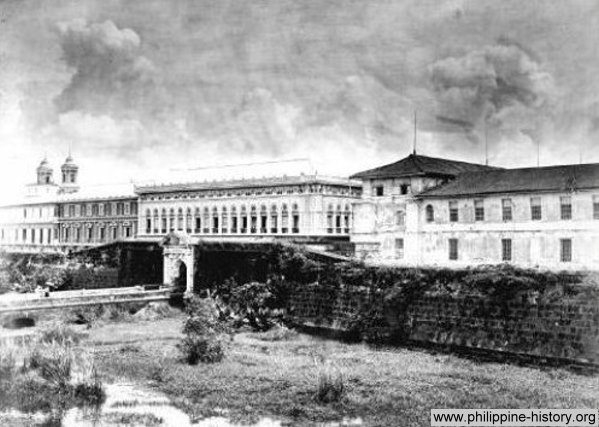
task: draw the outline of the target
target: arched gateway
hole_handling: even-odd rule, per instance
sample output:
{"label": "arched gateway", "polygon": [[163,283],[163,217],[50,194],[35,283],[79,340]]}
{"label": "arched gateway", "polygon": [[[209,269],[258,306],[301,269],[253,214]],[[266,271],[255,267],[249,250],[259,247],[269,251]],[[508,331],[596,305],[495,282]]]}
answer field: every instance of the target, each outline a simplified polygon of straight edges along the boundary
{"label": "arched gateway", "polygon": [[191,295],[193,291],[194,257],[194,246],[191,244],[189,236],[181,233],[171,232],[162,240],[164,266],[163,271],[164,277],[163,282],[165,284],[178,287],[184,285],[186,295]]}

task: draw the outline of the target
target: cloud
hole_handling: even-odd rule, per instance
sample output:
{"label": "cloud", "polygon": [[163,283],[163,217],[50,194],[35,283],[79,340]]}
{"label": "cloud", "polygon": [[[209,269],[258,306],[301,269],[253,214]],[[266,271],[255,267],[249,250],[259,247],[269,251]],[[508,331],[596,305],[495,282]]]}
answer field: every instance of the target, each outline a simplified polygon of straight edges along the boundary
{"label": "cloud", "polygon": [[141,39],[137,33],[128,28],[120,29],[111,21],[89,24],[81,20],[75,20],[57,25],[64,61],[74,72],[69,83],[58,96],[55,101],[60,113],[78,110],[95,114],[109,113],[114,114],[137,115],[144,112],[154,113],[153,108],[160,104],[156,98],[162,96],[159,85],[159,74],[153,63],[141,54]]}
{"label": "cloud", "polygon": [[430,66],[431,80],[440,108],[440,115],[476,124],[484,120],[495,122],[499,125],[506,125],[509,109],[541,111],[549,106],[555,93],[554,79],[549,72],[543,70],[542,65],[518,45],[512,44],[496,44],[477,49],[459,57],[449,57],[438,61]]}

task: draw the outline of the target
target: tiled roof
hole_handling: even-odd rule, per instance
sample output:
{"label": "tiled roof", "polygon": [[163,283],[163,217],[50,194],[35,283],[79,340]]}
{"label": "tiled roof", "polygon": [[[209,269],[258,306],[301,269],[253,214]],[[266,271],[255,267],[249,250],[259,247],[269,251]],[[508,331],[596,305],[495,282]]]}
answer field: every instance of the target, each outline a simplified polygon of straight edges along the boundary
{"label": "tiled roof", "polygon": [[565,165],[534,168],[504,169],[464,173],[457,176],[455,180],[443,185],[430,189],[419,194],[418,197],[432,197],[461,196],[498,193],[532,192],[569,191],[594,188],[599,188],[599,164],[582,164],[580,165]]}
{"label": "tiled roof", "polygon": [[431,157],[413,154],[410,155],[394,163],[389,164],[352,175],[351,178],[362,179],[393,178],[428,175],[441,176],[453,176],[465,172],[495,169],[495,168],[484,165]]}

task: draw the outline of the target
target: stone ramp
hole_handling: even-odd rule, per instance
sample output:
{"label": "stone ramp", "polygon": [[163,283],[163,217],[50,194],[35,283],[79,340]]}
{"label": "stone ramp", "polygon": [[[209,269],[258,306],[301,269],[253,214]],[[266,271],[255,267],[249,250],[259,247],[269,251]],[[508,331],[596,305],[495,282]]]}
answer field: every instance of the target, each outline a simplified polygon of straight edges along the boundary
{"label": "stone ramp", "polygon": [[37,311],[59,309],[102,304],[155,302],[153,301],[168,301],[172,294],[172,287],[164,287],[154,290],[146,290],[142,285],[133,287],[99,289],[93,290],[61,291],[44,294],[37,293],[25,294],[7,294],[0,296],[0,315],[9,314],[25,314]]}

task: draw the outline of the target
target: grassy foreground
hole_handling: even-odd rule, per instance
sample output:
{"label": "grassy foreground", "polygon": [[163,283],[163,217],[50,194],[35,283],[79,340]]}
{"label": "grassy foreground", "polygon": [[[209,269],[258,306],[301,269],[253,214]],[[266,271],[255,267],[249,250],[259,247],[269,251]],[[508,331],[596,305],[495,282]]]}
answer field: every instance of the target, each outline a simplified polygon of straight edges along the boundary
{"label": "grassy foreground", "polygon": [[[183,319],[183,315],[168,319],[108,324],[91,329],[87,343],[95,348],[97,366],[105,381],[131,381],[156,387],[167,394],[175,404],[197,419],[215,415],[227,417],[239,422],[255,422],[264,415],[282,421],[284,425],[308,426],[327,421],[340,421],[345,418],[361,418],[365,426],[430,426],[430,408],[599,408],[599,377],[578,375],[564,370],[545,370],[493,363],[479,363],[449,355],[439,355],[404,349],[373,349],[361,344],[347,344],[294,333],[284,340],[269,341],[267,333],[242,333],[235,335],[226,347],[225,359],[221,363],[190,366],[182,363],[176,345],[183,336],[180,332]],[[317,387],[319,371],[326,365],[341,373],[346,393],[339,403],[319,404],[314,397]]]}

